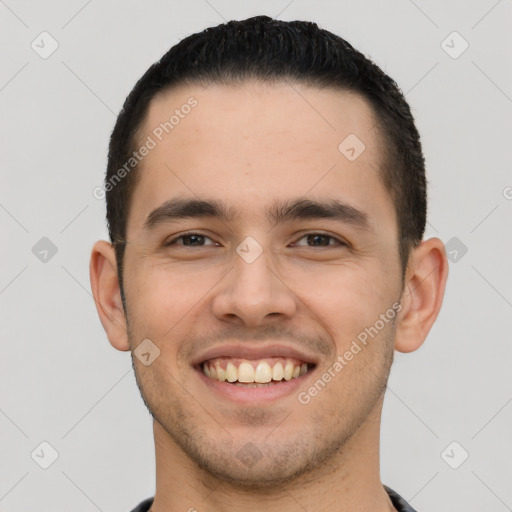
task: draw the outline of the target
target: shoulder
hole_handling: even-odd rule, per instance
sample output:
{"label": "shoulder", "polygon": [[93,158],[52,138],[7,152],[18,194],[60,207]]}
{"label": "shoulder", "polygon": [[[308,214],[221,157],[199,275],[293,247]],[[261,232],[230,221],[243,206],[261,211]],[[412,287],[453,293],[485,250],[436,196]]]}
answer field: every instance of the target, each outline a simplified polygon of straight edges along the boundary
{"label": "shoulder", "polygon": [[154,497],[152,497],[147,499],[142,502],[134,509],[130,512],[147,512],[153,503]]}
{"label": "shoulder", "polygon": [[406,500],[397,493],[397,492],[385,485],[384,487],[390,498],[392,502],[394,507],[396,508],[398,512],[417,512],[412,506],[408,504]]}

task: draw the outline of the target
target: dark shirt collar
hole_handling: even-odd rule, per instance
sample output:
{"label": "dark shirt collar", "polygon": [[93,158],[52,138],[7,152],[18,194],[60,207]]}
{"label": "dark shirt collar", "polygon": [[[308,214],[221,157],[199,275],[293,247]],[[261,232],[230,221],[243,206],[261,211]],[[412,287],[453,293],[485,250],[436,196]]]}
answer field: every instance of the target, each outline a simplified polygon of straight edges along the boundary
{"label": "dark shirt collar", "polygon": [[[388,494],[394,506],[398,512],[418,512],[410,506],[400,495],[390,488],[384,485],[384,488]],[[153,502],[154,498],[149,498],[142,502],[134,509],[130,512],[148,512]]]}

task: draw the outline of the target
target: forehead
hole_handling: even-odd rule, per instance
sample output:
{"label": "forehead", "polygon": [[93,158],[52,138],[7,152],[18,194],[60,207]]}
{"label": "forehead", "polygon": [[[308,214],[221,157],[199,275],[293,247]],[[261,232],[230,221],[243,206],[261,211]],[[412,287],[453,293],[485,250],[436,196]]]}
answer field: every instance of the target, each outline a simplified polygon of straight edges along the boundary
{"label": "forehead", "polygon": [[138,134],[138,144],[153,146],[139,164],[140,176],[132,201],[129,220],[140,226],[151,209],[176,195],[219,199],[233,206],[234,210],[255,214],[258,209],[264,210],[267,202],[290,197],[318,197],[328,194],[353,203],[366,203],[369,215],[393,214],[391,200],[379,176],[382,153],[373,112],[366,100],[350,92],[312,87],[299,84],[245,82],[240,85],[219,85],[179,87],[159,94],[152,100]]}
{"label": "forehead", "polygon": [[[321,89],[297,83],[284,83],[266,84],[254,81],[247,81],[237,85],[182,86],[159,93],[150,103],[142,128],[143,136],[152,133],[157,138],[167,139],[162,143],[191,144],[201,143],[215,145],[221,142],[245,142],[244,152],[251,149],[257,154],[262,144],[269,150],[286,150],[281,145],[294,139],[297,143],[292,147],[298,154],[320,146],[321,141],[332,150],[338,151],[338,144],[343,136],[353,133],[366,142],[368,151],[373,152],[377,134],[374,114],[367,101],[356,93],[330,88]],[[227,134],[231,139],[225,140]]]}

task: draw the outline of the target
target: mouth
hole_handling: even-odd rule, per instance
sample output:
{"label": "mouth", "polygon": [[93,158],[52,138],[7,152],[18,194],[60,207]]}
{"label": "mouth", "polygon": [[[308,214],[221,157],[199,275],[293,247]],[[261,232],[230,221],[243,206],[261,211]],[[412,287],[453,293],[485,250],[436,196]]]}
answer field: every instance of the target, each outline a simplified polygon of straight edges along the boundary
{"label": "mouth", "polygon": [[311,374],[317,364],[290,357],[272,357],[261,359],[250,359],[230,357],[215,357],[194,366],[203,381],[216,393],[239,402],[244,402],[248,401],[253,404],[257,401],[278,398],[290,393],[304,382]]}

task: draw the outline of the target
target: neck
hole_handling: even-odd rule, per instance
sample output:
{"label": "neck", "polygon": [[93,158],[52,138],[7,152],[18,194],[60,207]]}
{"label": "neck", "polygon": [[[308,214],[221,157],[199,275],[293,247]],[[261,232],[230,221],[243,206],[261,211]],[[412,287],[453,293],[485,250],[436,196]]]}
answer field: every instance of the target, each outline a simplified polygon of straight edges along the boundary
{"label": "neck", "polygon": [[349,512],[356,510],[363,512],[389,512],[395,510],[380,480],[379,467],[379,452],[380,420],[382,405],[382,399],[364,423],[339,450],[324,464],[311,470],[288,484],[274,488],[246,489],[219,478],[198,467],[180,448],[158,422],[154,419],[154,430],[156,457],[156,493],[151,512],[172,512],[177,511],[226,512],[239,509],[248,512],[290,512],[301,508],[305,510],[321,510],[325,512]]}

